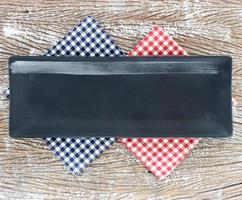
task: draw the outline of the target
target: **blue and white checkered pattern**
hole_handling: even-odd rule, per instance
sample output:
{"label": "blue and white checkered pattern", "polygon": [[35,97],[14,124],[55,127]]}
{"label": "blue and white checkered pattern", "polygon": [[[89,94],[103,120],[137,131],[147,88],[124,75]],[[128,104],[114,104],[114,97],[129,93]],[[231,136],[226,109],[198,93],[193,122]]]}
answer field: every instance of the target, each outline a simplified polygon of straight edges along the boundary
{"label": "blue and white checkered pattern", "polygon": [[[66,36],[47,52],[46,56],[123,56],[125,55],[122,51],[110,37],[96,21],[93,17],[88,17],[71,31]],[[77,174],[81,173],[91,162],[97,158],[109,147],[115,142],[115,138],[46,138],[45,141],[50,148],[50,149],[54,151],[55,155],[63,161],[65,165],[72,173]]]}
{"label": "blue and white checkered pattern", "polygon": [[108,56],[123,56],[124,54],[120,48],[117,45],[96,21],[93,17],[87,17],[66,36],[53,47],[48,51],[46,55],[51,56],[103,56],[101,57]]}
{"label": "blue and white checkered pattern", "polygon": [[113,138],[46,138],[45,140],[50,149],[54,151],[55,155],[61,159],[64,163],[67,168],[74,174],[78,174],[84,170],[91,162],[97,158],[107,149],[114,143],[115,139]]}

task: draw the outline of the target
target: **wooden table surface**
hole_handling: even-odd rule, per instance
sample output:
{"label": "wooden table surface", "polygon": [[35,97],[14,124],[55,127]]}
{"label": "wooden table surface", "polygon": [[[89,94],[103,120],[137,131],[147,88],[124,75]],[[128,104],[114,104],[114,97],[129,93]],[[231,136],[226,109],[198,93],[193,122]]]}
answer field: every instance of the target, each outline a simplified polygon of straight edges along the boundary
{"label": "wooden table surface", "polygon": [[[242,55],[242,0],[225,1],[207,0],[180,1],[170,0],[163,1],[133,0],[84,0],[80,1],[70,0],[0,0],[0,141],[0,199],[111,199],[169,199],[173,200],[182,199],[242,199]],[[107,31],[127,53],[149,30],[152,24],[160,25],[182,46],[192,55],[231,55],[233,59],[233,96],[238,104],[233,108],[234,120],[234,137],[226,139],[204,139],[181,165],[168,177],[162,181],[158,181],[118,143],[114,145],[88,168],[81,176],[70,175],[47,147],[41,139],[34,139],[16,140],[8,137],[8,102],[1,92],[8,86],[8,70],[7,61],[8,57],[14,54],[21,55],[41,55],[75,25],[88,15],[92,15],[103,24]]]}

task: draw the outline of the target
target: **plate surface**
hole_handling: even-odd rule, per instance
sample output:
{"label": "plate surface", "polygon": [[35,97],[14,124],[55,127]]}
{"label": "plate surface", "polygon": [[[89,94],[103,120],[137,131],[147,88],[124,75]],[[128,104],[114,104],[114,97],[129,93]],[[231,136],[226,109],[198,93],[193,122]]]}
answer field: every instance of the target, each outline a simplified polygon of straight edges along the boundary
{"label": "plate surface", "polygon": [[69,137],[73,136],[88,137],[224,137],[232,135],[231,81],[232,61],[230,57],[223,56],[173,57],[114,57],[110,58],[58,57],[20,57],[16,56],[10,58],[10,136],[15,137]]}

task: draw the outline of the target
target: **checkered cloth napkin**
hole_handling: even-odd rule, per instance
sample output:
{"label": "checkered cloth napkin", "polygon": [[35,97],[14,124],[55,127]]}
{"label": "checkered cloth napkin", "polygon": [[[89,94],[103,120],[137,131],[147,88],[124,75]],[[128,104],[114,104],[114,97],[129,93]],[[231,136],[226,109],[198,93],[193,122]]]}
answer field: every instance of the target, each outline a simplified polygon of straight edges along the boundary
{"label": "checkered cloth napkin", "polygon": [[[97,23],[93,17],[88,17],[71,31],[66,36],[47,52],[46,56],[124,56],[124,53],[122,51],[98,23]],[[77,174],[81,173],[91,162],[97,158],[109,147],[115,142],[115,138],[46,138],[45,141],[49,147],[55,154],[57,157],[63,161],[65,165],[72,173]]]}
{"label": "checkered cloth napkin", "polygon": [[[164,179],[172,170],[176,168],[179,164],[189,153],[200,140],[193,138],[129,138],[122,138],[121,141],[136,158],[150,171],[159,179]],[[158,26],[154,26],[150,32],[138,43],[128,55],[131,56],[182,56],[187,55],[186,51],[182,48],[167,34]]]}

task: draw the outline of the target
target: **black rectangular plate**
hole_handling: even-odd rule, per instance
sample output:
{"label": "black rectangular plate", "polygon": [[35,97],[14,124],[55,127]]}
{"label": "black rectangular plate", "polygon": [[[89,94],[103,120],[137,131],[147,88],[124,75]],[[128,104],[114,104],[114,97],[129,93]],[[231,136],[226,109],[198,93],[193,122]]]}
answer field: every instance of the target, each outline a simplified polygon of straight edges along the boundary
{"label": "black rectangular plate", "polygon": [[10,57],[10,136],[15,137],[225,137],[232,135],[231,83],[231,75],[232,61],[230,57],[223,56],[175,57],[113,57],[109,58],[61,57],[17,57]]}

